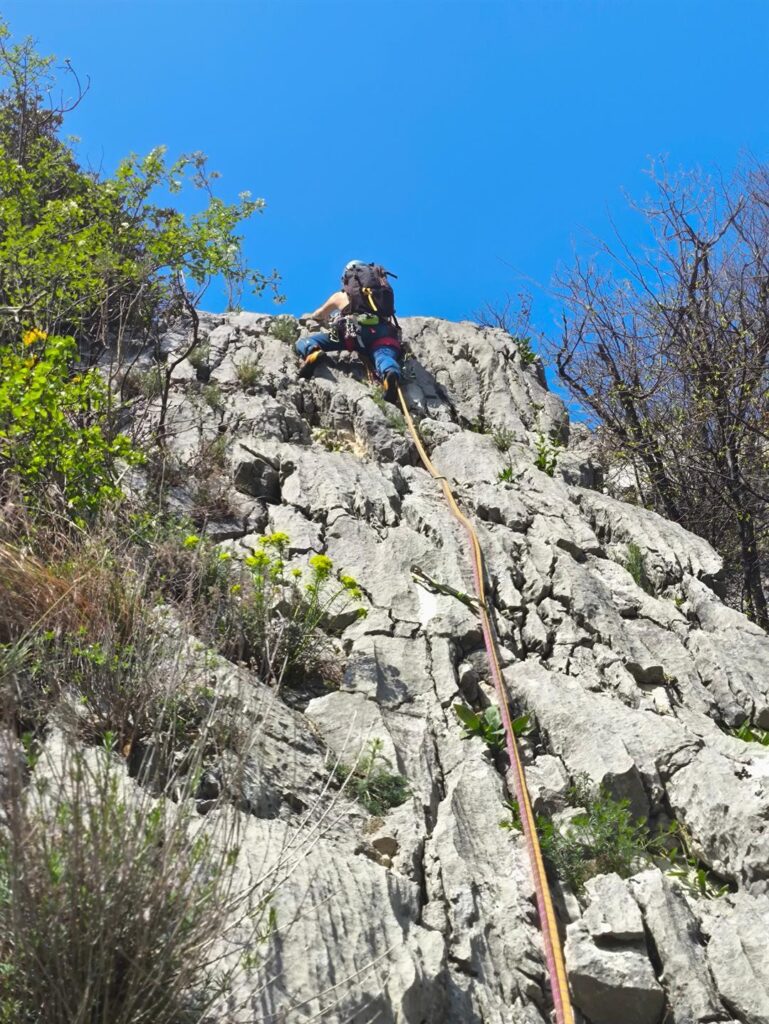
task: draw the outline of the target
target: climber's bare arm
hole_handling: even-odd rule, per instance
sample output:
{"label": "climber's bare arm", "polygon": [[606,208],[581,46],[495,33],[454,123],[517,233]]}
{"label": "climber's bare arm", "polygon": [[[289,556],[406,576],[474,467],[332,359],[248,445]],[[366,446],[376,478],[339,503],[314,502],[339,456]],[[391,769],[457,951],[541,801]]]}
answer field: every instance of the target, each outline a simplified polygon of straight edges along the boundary
{"label": "climber's bare arm", "polygon": [[344,291],[337,291],[330,296],[325,303],[311,314],[311,318],[324,322],[328,320],[329,316],[336,310],[342,311],[347,306],[349,299]]}

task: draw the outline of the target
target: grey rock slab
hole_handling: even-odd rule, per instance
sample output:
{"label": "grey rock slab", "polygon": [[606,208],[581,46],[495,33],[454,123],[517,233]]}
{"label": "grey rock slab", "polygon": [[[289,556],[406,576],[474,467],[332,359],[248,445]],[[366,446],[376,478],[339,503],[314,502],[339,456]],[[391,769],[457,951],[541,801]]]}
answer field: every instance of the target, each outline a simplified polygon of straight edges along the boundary
{"label": "grey rock slab", "polygon": [[708,580],[719,578],[722,571],[722,560],[707,542],[655,513],[637,506],[633,506],[592,490],[571,487],[570,494],[602,541],[617,546],[616,560],[621,562],[630,543],[636,544],[641,550],[647,574],[659,588],[682,579],[685,574]]}
{"label": "grey rock slab", "polygon": [[394,707],[413,702],[419,695],[432,692],[433,687],[426,641],[424,637],[406,638],[366,635],[356,642],[349,657],[342,685],[344,690],[363,694],[386,707]]}
{"label": "grey rock slab", "polygon": [[514,531],[525,532],[532,523],[533,515],[526,507],[513,485],[498,483],[475,483],[472,492],[472,500],[477,516],[483,521],[502,525]]}
{"label": "grey rock slab", "polygon": [[539,725],[547,734],[549,747],[563,762],[572,777],[585,772],[595,785],[604,784],[616,799],[628,799],[634,816],[647,817],[651,804],[659,803],[663,794],[662,777],[669,762],[683,750],[696,749],[698,742],[674,719],[627,707],[607,694],[585,691],[577,680],[550,671],[530,660],[507,669],[504,674],[512,694],[525,710],[534,714]]}
{"label": "grey rock slab", "polygon": [[507,467],[507,461],[498,449],[490,436],[467,431],[457,434],[453,434],[434,449],[431,458],[438,472],[459,484],[465,485],[475,483],[487,484],[498,482],[499,474]]}
{"label": "grey rock slab", "polygon": [[703,938],[696,918],[684,897],[658,869],[651,869],[634,876],[627,884],[643,912],[645,924],[662,970],[661,980],[666,992],[668,1018],[672,1024],[692,1024],[719,1019],[722,1013],[722,1007],[709,970]]}
{"label": "grey rock slab", "polygon": [[767,937],[769,933],[769,899],[766,895],[752,897],[745,893],[736,894],[708,904],[703,915],[702,927],[708,939],[706,949],[707,959],[723,1003],[743,1024],[769,1024],[769,958],[767,954]]}
{"label": "grey rock slab", "polygon": [[751,636],[732,628],[720,633],[693,630],[687,640],[687,646],[693,657],[696,668],[722,719],[733,728],[748,720],[762,728],[769,728],[769,638]]}
{"label": "grey rock slab", "polygon": [[310,552],[321,552],[323,547],[320,524],[310,520],[293,507],[282,505],[268,505],[268,520],[270,533],[284,532],[289,536],[288,555],[301,554],[306,554]]}
{"label": "grey rock slab", "polygon": [[730,759],[708,747],[698,751],[692,760],[677,771],[667,783],[667,793],[673,813],[686,827],[701,858],[721,876],[732,879],[754,893],[769,892],[769,779],[763,759],[756,766]]}
{"label": "grey rock slab", "polygon": [[659,1024],[665,1004],[665,992],[657,981],[644,945],[634,947],[624,944],[607,948],[595,944],[583,921],[568,925],[565,955],[568,975],[575,1003],[593,1024]]}
{"label": "grey rock slab", "polygon": [[397,756],[379,705],[360,693],[334,692],[309,701],[305,714],[340,761],[347,765],[353,765],[361,755],[365,755],[367,746],[375,739],[382,743],[382,755],[392,766],[397,764]]}
{"label": "grey rock slab", "polygon": [[551,815],[556,811],[564,809],[566,803],[566,796],[570,782],[560,759],[552,755],[542,754],[525,767],[527,786],[535,813]]}
{"label": "grey rock slab", "polygon": [[536,930],[533,891],[524,843],[521,838],[499,830],[498,821],[505,816],[502,781],[482,752],[482,746],[464,742],[460,748],[462,759],[446,779],[446,797],[440,804],[434,830],[425,847],[427,900],[439,900],[448,912],[449,939],[448,960],[450,975],[461,978],[477,1019],[496,1024],[508,1024],[509,1008],[517,999],[543,1009],[544,976],[540,941]]}
{"label": "grey rock slab", "polygon": [[352,454],[314,449],[310,452],[297,448],[281,463],[288,473],[282,488],[283,500],[310,515],[322,515],[335,508],[364,519],[368,522],[390,526],[398,522],[400,507],[400,497],[395,487],[378,469],[375,464],[363,462]]}
{"label": "grey rock slab", "polygon": [[637,903],[628,890],[628,885],[618,874],[612,873],[590,878],[584,885],[589,903],[581,919],[594,940],[600,941],[613,940],[619,942],[644,942],[644,928],[642,916]]}
{"label": "grey rock slab", "polygon": [[416,925],[420,899],[418,885],[362,856],[343,856],[333,844],[307,831],[297,833],[281,827],[279,822],[246,821],[240,845],[239,880],[244,888],[260,879],[262,888],[272,888],[271,906],[276,925],[260,949],[260,985],[246,982],[229,999],[239,1009],[225,1020],[246,1024],[255,1020],[307,1020],[314,1017],[335,1024],[395,1024],[399,1022],[443,1019],[445,1005],[444,984],[444,940],[440,934]]}

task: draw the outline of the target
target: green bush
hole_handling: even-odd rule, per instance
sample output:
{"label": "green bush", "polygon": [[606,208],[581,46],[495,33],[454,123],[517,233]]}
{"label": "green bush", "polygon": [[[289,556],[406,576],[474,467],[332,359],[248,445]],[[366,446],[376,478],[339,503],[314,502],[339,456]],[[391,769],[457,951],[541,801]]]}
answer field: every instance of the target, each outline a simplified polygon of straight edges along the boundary
{"label": "green bush", "polygon": [[188,784],[180,787],[177,802],[155,798],[128,780],[118,758],[111,752],[109,736],[101,750],[66,749],[61,755],[29,751],[30,783],[15,777],[4,804],[7,827],[0,832],[0,1020],[9,1024],[102,1024],[192,1024],[200,1019],[234,979],[218,970],[214,948],[234,919],[251,923],[255,948],[265,926],[275,924],[268,910],[269,891],[241,890],[232,882],[239,841],[235,816],[209,816],[201,829]]}
{"label": "green bush", "polygon": [[633,820],[627,800],[616,801],[602,788],[594,795],[587,776],[580,776],[569,793],[570,803],[585,810],[573,817],[567,825],[560,827],[547,819],[538,819],[538,828],[542,852],[560,879],[576,892],[580,892],[589,878],[599,874],[614,872],[624,878],[634,873],[642,863],[649,861],[655,846],[645,821]]}
{"label": "green bush", "polygon": [[299,338],[300,332],[300,328],[294,317],[288,316],[281,316],[273,320],[269,329],[272,335],[282,341],[288,343],[293,343]]}
{"label": "green bush", "polygon": [[399,806],[404,803],[410,794],[408,783],[404,777],[390,771],[389,762],[381,752],[383,744],[381,739],[372,739],[367,745],[366,751],[354,766],[339,764],[334,771],[337,781],[359,800],[370,814],[380,816],[391,808]]}
{"label": "green bush", "polygon": [[[118,365],[123,361],[125,340],[155,345],[163,331],[188,321],[193,304],[211,278],[222,277],[234,305],[244,286],[258,293],[277,284],[276,274],[265,275],[244,265],[238,226],[264,208],[264,202],[243,191],[235,203],[225,203],[212,192],[218,174],[208,170],[205,155],[195,152],[169,162],[161,145],[143,157],[129,155],[111,177],[101,177],[80,166],[71,144],[59,136],[67,110],[50,102],[65,87],[57,81],[55,59],[37,54],[31,39],[12,46],[6,23],[0,19],[0,330],[0,342],[14,342],[20,329],[38,328],[52,335],[73,335],[83,356],[100,356],[106,344],[114,340]],[[169,204],[167,196],[179,194],[186,186],[201,196],[202,209],[187,216]]]}
{"label": "green bush", "polygon": [[492,436],[495,445],[500,452],[505,453],[509,450],[512,444],[515,439],[515,435],[513,431],[504,428],[495,432]]}
{"label": "green bush", "polygon": [[105,502],[119,497],[116,461],[121,459],[134,464],[142,460],[126,437],[109,431],[109,391],[101,374],[95,369],[72,373],[76,350],[73,338],[49,337],[39,330],[32,329],[24,333],[21,344],[3,346],[0,350],[0,466],[4,472],[18,477],[25,493],[58,493],[67,506],[79,513],[94,512]]}
{"label": "green bush", "polygon": [[637,586],[641,587],[647,594],[653,594],[653,588],[646,572],[644,558],[642,551],[634,542],[627,545],[627,558],[624,565],[632,577]]}
{"label": "green bush", "polygon": [[260,380],[263,374],[259,358],[254,355],[250,355],[236,366],[236,372],[239,383],[245,388],[250,388],[255,386]]}
{"label": "green bush", "polygon": [[536,455],[534,463],[536,467],[553,478],[557,464],[558,451],[561,447],[559,443],[540,433],[538,436],[536,447]]}

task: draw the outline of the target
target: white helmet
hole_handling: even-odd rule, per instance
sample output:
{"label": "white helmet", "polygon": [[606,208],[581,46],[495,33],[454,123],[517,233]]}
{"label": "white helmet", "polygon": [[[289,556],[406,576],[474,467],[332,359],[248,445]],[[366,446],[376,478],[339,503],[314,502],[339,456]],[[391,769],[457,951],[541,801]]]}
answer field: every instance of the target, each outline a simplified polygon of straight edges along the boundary
{"label": "white helmet", "polygon": [[345,265],[344,270],[347,271],[351,269],[356,266],[366,266],[365,262],[360,260],[351,260]]}

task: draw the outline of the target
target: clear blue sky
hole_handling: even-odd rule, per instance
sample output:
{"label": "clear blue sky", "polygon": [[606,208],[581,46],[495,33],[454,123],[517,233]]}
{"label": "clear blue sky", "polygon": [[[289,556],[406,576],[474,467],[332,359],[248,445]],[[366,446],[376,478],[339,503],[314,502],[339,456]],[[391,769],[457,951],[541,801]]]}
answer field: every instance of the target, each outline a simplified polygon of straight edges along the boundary
{"label": "clear blue sky", "polygon": [[[279,268],[288,300],[285,310],[297,314],[314,307],[336,287],[341,266],[350,258],[381,261],[400,275],[396,292],[399,313],[463,319],[481,304],[522,288],[526,276],[546,286],[558,263],[593,247],[588,233],[609,234],[609,213],[632,238],[638,225],[625,206],[623,190],[642,197],[649,157],[666,154],[672,165],[732,168],[742,151],[768,159],[769,2],[763,0],[241,0],[0,0],[14,35],[35,35],[42,51],[70,57],[80,74],[91,76],[91,91],[67,126],[82,139],[81,156],[111,171],[121,155],[166,143],[172,154],[201,148],[223,175],[222,192],[233,197],[243,188],[267,199],[267,211],[246,229],[248,258],[261,269]],[[553,303],[540,296],[536,310],[545,328],[553,322]],[[246,303],[250,309],[275,309],[266,297]]]}

